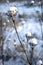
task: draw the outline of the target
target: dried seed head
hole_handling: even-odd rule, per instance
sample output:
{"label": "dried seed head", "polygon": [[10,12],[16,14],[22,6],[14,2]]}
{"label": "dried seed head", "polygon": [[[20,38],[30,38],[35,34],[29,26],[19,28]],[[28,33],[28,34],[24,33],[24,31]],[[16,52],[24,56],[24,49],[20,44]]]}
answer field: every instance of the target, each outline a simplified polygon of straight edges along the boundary
{"label": "dried seed head", "polygon": [[11,15],[14,16],[17,14],[18,10],[16,7],[10,7],[10,11],[9,9]]}
{"label": "dried seed head", "polygon": [[36,45],[37,44],[37,40],[38,39],[34,38],[32,39],[32,43]]}
{"label": "dried seed head", "polygon": [[39,60],[37,63],[37,65],[42,65],[42,63],[43,65],[42,60]]}
{"label": "dried seed head", "polygon": [[26,35],[27,38],[31,38],[32,36],[32,35],[29,31]]}

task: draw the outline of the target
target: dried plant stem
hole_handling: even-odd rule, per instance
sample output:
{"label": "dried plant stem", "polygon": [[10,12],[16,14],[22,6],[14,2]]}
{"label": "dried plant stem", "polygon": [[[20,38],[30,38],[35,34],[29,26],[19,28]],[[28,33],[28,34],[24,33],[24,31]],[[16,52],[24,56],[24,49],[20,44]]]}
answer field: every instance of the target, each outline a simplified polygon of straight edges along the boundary
{"label": "dried plant stem", "polygon": [[31,65],[31,63],[30,63],[27,55],[22,43],[20,39],[16,28],[15,21],[15,19],[14,21],[12,17],[12,21],[13,20],[15,30],[19,41],[23,49],[27,59],[29,65],[30,64]]}
{"label": "dried plant stem", "polygon": [[3,41],[3,37],[2,26],[3,26],[2,23],[2,18],[1,16],[0,22],[1,30],[0,28],[0,33],[1,45],[1,52],[2,60],[2,64],[4,65],[4,61],[3,50],[3,46],[4,42]]}

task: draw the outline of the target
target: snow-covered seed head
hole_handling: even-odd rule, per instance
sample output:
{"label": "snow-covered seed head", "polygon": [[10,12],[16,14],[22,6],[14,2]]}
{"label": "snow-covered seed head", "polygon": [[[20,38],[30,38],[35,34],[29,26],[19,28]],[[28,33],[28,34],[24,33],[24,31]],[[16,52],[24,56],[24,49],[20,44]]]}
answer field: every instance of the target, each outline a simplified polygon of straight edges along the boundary
{"label": "snow-covered seed head", "polygon": [[17,45],[16,40],[14,40],[14,46]]}
{"label": "snow-covered seed head", "polygon": [[41,2],[39,0],[38,4],[41,5]]}
{"label": "snow-covered seed head", "polygon": [[6,23],[4,21],[3,26],[6,26]]}
{"label": "snow-covered seed head", "polygon": [[31,42],[33,45],[37,45],[37,43],[38,43],[36,38],[33,38],[31,41]]}
{"label": "snow-covered seed head", "polygon": [[39,60],[37,63],[37,65],[42,65],[42,63],[43,65],[42,60]]}
{"label": "snow-covered seed head", "polygon": [[10,11],[12,16],[15,16],[17,14],[18,10],[16,7],[10,7]]}
{"label": "snow-covered seed head", "polygon": [[32,0],[31,3],[34,4],[34,1]]}
{"label": "snow-covered seed head", "polygon": [[29,31],[26,35],[27,38],[31,38],[32,36],[32,35]]}
{"label": "snow-covered seed head", "polygon": [[30,38],[29,43],[32,47],[37,45],[38,43],[37,39],[35,38],[32,39],[31,40]]}

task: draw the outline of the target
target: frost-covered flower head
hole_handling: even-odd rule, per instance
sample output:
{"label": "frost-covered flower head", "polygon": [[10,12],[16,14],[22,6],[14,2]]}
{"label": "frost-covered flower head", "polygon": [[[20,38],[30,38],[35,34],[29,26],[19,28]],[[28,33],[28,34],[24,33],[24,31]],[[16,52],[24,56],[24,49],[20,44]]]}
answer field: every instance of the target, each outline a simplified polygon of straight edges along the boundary
{"label": "frost-covered flower head", "polygon": [[37,61],[37,65],[42,65],[42,63],[43,65],[42,60],[38,60],[40,61]]}
{"label": "frost-covered flower head", "polygon": [[9,11],[10,15],[15,16],[17,14],[18,10],[16,7],[10,7]]}
{"label": "frost-covered flower head", "polygon": [[32,46],[36,46],[38,43],[37,39],[35,38],[33,38],[29,40],[29,44]]}
{"label": "frost-covered flower head", "polygon": [[33,37],[32,42],[35,46],[37,44],[37,40],[38,39],[34,38]]}
{"label": "frost-covered flower head", "polygon": [[31,3],[34,4],[34,0],[32,0]]}
{"label": "frost-covered flower head", "polygon": [[29,31],[27,34],[26,32],[26,37],[29,38],[33,37],[32,36],[32,35]]}

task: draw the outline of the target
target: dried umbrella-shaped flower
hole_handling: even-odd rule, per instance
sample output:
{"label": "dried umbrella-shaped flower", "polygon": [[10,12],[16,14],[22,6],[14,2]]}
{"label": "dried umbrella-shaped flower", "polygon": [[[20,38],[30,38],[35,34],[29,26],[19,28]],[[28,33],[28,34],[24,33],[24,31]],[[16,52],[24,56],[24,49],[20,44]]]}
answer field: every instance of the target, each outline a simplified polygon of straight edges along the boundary
{"label": "dried umbrella-shaped flower", "polygon": [[39,62],[38,60],[36,64],[39,65],[43,65],[43,64],[42,60],[39,60]]}
{"label": "dried umbrella-shaped flower", "polygon": [[32,4],[34,4],[34,0],[32,0],[31,3]]}
{"label": "dried umbrella-shaped flower", "polygon": [[36,38],[34,38],[29,41],[29,42],[31,46],[35,46],[39,43],[38,42]]}
{"label": "dried umbrella-shaped flower", "polygon": [[26,32],[27,43],[28,41],[28,40],[32,38],[32,34],[29,32],[27,34]]}
{"label": "dried umbrella-shaped flower", "polygon": [[16,16],[18,11],[19,10],[15,7],[10,7],[9,11],[8,12],[9,15],[12,16]]}

